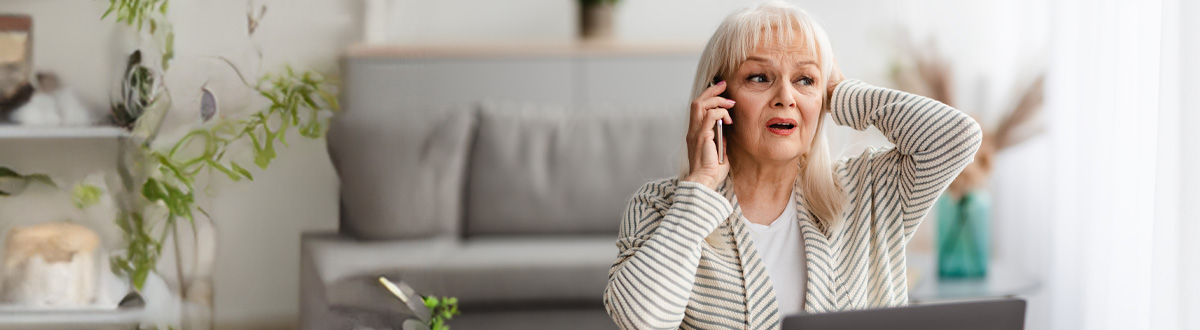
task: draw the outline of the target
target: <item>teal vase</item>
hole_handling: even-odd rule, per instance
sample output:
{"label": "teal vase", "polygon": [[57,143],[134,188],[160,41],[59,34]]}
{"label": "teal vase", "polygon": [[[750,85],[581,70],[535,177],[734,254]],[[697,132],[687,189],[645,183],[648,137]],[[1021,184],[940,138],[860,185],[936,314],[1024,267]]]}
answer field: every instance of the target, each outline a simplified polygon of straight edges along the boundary
{"label": "teal vase", "polygon": [[948,194],[942,194],[936,205],[938,219],[937,224],[938,272],[940,277],[963,278],[982,277],[986,275],[989,255],[990,201],[985,191],[972,191],[957,199]]}

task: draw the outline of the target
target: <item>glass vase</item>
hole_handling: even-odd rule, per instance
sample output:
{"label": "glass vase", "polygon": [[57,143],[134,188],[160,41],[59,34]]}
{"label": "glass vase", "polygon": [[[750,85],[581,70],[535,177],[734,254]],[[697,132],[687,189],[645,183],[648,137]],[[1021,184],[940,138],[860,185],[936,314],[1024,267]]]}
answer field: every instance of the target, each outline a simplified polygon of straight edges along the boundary
{"label": "glass vase", "polygon": [[938,253],[937,264],[939,276],[951,278],[972,278],[986,276],[989,260],[990,210],[990,200],[985,191],[973,190],[958,198],[944,193],[937,203],[937,241]]}
{"label": "glass vase", "polygon": [[180,303],[181,328],[188,330],[214,329],[214,269],[217,250],[217,228],[215,222],[206,215],[200,212],[193,213],[194,222],[190,223],[187,219],[176,219],[176,224],[172,240],[176,263],[173,270],[159,268],[164,275],[171,274],[175,277],[172,282],[178,283],[176,288]]}

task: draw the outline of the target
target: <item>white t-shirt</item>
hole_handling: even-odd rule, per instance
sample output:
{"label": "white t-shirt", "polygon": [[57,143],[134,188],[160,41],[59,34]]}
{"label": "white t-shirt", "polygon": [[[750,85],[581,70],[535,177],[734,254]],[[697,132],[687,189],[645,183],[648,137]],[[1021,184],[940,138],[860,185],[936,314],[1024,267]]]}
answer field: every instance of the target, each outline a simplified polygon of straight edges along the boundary
{"label": "white t-shirt", "polygon": [[781,317],[802,312],[803,308],[806,289],[806,259],[804,251],[803,239],[798,221],[794,194],[783,213],[769,225],[755,224],[743,217],[750,229],[750,233],[772,283],[776,297]]}

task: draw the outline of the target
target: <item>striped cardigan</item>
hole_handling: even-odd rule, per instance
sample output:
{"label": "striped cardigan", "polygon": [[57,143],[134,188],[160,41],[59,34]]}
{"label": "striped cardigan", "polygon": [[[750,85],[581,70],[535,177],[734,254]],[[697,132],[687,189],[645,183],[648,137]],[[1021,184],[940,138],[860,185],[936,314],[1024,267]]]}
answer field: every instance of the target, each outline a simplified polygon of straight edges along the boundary
{"label": "striped cardigan", "polygon": [[[905,245],[940,194],[972,159],[981,142],[981,129],[968,115],[934,100],[849,79],[836,86],[831,105],[833,122],[861,131],[874,124],[895,146],[844,159],[835,165],[836,176],[850,201],[842,214],[845,224],[826,234],[815,223],[805,207],[798,180],[793,189],[805,246],[807,282],[804,311],[813,313],[884,306],[899,306],[907,303]],[[701,184],[671,178],[647,183],[633,195],[622,219],[616,244],[620,252],[610,270],[603,300],[607,311],[621,329],[779,329],[781,320],[770,280],[750,237],[728,177],[715,191]]]}

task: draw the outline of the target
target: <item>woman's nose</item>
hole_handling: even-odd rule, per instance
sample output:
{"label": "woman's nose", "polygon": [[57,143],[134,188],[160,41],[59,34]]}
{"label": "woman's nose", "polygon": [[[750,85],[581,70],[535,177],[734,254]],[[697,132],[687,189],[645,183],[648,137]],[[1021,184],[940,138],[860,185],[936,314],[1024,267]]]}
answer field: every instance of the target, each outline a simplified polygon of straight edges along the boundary
{"label": "woman's nose", "polygon": [[792,108],[796,106],[795,95],[793,87],[789,84],[779,84],[774,97],[774,106],[779,107]]}

